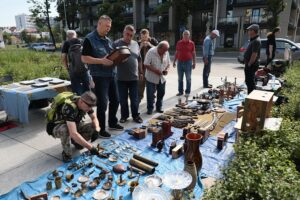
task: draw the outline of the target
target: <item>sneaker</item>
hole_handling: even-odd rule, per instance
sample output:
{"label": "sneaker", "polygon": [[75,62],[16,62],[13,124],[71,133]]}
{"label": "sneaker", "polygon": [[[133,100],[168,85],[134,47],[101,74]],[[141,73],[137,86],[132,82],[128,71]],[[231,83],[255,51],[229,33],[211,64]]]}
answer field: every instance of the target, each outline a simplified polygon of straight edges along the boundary
{"label": "sneaker", "polygon": [[141,117],[139,115],[138,117],[134,117],[133,120],[134,121],[137,123],[142,123],[143,121]]}
{"label": "sneaker", "polygon": [[82,146],[77,143],[72,139],[71,138],[71,143],[74,145],[77,150],[79,150],[83,149],[83,146]]}
{"label": "sneaker", "polygon": [[127,118],[122,118],[118,121],[121,123],[125,123],[127,120]]}
{"label": "sneaker", "polygon": [[99,136],[99,137],[106,138],[110,138],[111,136],[111,134],[104,130],[102,131],[100,131]]}
{"label": "sneaker", "polygon": [[62,154],[62,158],[63,162],[67,163],[71,161],[72,160],[72,156],[67,154],[63,151]]}
{"label": "sneaker", "polygon": [[184,94],[182,93],[177,93],[176,96],[180,96]]}
{"label": "sneaker", "polygon": [[149,115],[150,115],[154,112],[152,110],[148,110],[147,113]]}
{"label": "sneaker", "polygon": [[111,131],[112,130],[119,130],[120,131],[124,129],[124,127],[118,124],[116,124],[114,125],[109,127]]}

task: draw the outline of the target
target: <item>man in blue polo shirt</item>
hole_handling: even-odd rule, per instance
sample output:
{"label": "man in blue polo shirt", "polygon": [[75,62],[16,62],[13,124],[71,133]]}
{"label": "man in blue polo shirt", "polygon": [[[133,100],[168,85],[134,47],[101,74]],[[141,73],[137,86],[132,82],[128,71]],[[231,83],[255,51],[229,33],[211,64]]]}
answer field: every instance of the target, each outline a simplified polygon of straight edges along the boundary
{"label": "man in blue polo shirt", "polygon": [[99,136],[102,137],[108,138],[112,135],[105,130],[105,121],[106,123],[105,113],[107,109],[108,102],[109,100],[109,105],[108,122],[110,130],[123,130],[123,127],[118,124],[118,120],[116,116],[117,110],[118,112],[119,101],[116,78],[116,68],[111,60],[107,59],[107,55],[113,50],[112,41],[106,36],[110,30],[112,21],[110,17],[105,15],[101,15],[98,21],[97,29],[87,35],[85,39],[83,44],[82,59],[83,62],[88,64],[93,80],[95,84],[95,93],[98,99],[97,104],[97,116],[100,122],[101,131]]}

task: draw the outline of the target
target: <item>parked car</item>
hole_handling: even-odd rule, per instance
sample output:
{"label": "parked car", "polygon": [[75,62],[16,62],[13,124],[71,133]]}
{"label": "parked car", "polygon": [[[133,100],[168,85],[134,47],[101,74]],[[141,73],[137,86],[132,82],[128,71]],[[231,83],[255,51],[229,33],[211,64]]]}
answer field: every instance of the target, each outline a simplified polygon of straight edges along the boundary
{"label": "parked car", "polygon": [[33,47],[34,50],[37,51],[55,51],[55,46],[51,43],[40,43],[40,44]]}
{"label": "parked car", "polygon": [[28,45],[28,49],[29,49],[33,50],[34,48],[35,47],[40,45],[42,43],[32,43]]}
{"label": "parked car", "polygon": [[[284,59],[284,54],[286,46],[288,49],[289,47],[290,53],[290,61],[296,60],[300,60],[300,45],[297,44],[290,40],[283,38],[276,38],[276,46],[275,59]],[[260,60],[260,64],[265,66],[267,58],[266,53],[267,39],[265,38],[261,40]],[[239,51],[240,51],[239,55],[237,59],[240,63],[244,64],[244,54],[246,50],[249,43],[249,41],[248,41],[241,47]]]}

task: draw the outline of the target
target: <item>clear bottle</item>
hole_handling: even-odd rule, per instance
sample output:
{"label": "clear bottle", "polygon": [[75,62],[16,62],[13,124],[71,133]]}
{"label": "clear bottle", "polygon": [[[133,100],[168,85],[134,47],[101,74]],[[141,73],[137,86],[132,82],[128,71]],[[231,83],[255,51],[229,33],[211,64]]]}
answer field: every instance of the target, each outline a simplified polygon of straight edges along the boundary
{"label": "clear bottle", "polygon": [[273,92],[275,89],[275,76],[273,74],[272,78],[271,85]]}

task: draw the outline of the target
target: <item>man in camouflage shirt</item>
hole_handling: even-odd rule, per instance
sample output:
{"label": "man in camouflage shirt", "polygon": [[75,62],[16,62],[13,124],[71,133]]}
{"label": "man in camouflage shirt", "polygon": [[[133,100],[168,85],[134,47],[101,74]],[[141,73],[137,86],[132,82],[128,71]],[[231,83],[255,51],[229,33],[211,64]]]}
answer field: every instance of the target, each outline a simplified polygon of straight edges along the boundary
{"label": "man in camouflage shirt", "polygon": [[[60,138],[63,150],[62,157],[64,162],[70,162],[72,158],[71,140],[77,149],[80,149],[84,147],[88,149],[93,155],[97,155],[98,153],[97,149],[88,141],[92,138],[92,142],[97,139],[98,134],[100,130],[99,122],[95,113],[92,107],[96,105],[97,98],[93,92],[87,91],[79,97],[75,97],[71,99],[71,103],[65,103],[61,105],[57,108],[54,121],[47,124],[47,132],[55,138]],[[88,114],[91,119],[91,123],[84,124],[82,121],[86,113]]]}

